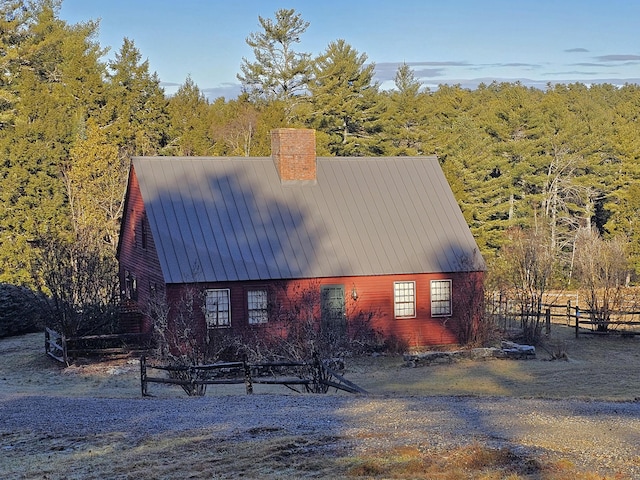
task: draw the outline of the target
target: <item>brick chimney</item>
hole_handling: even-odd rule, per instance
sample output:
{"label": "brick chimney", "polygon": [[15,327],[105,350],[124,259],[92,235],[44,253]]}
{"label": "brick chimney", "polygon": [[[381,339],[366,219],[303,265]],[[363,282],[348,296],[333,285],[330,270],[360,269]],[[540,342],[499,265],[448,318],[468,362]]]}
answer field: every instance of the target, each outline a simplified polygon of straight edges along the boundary
{"label": "brick chimney", "polygon": [[316,182],[316,153],[315,130],[311,129],[285,128],[271,130],[271,141],[272,157],[279,176],[282,183],[295,181]]}

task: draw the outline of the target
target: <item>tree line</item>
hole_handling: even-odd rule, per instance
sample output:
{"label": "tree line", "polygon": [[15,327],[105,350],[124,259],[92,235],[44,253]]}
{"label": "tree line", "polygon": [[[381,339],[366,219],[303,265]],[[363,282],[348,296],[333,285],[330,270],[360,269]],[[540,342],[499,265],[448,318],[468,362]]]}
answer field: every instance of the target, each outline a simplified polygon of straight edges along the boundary
{"label": "tree line", "polygon": [[[260,31],[249,34],[245,41],[253,49],[254,59],[242,58],[238,75],[244,91],[238,98],[209,100],[189,76],[174,95],[167,97],[158,78],[131,39],[126,38],[111,60],[103,61],[107,50],[96,41],[99,24],[93,21],[71,25],[59,18],[60,0],[1,0],[0,27],[0,282],[50,290],[57,277],[81,277],[78,267],[109,276],[115,273],[115,254],[130,156],[135,155],[269,156],[269,131],[282,126],[316,128],[319,156],[437,156],[484,256],[497,265],[517,231],[544,232],[544,242],[558,261],[553,279],[569,284],[575,276],[576,247],[585,233],[621,243],[635,275],[640,274],[640,87],[636,85],[549,85],[544,91],[515,83],[486,83],[473,90],[452,84],[426,89],[406,63],[397,68],[394,88],[384,91],[374,77],[375,64],[342,39],[331,41],[323,52],[314,54],[297,49],[309,24],[294,10],[277,10],[273,19],[259,17]],[[118,295],[110,283],[90,286],[106,299]],[[68,265],[63,274],[50,264],[63,258]],[[79,257],[91,251],[92,265],[83,264]],[[77,302],[86,292],[66,292]]]}

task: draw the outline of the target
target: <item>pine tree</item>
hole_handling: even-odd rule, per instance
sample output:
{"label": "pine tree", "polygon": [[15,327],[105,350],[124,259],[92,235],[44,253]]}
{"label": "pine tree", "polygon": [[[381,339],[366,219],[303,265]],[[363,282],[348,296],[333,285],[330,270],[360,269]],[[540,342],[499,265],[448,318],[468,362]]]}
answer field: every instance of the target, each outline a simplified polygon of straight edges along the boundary
{"label": "pine tree", "polygon": [[6,128],[12,124],[16,114],[18,96],[16,80],[19,74],[23,44],[28,30],[28,16],[23,0],[0,2],[0,129]]}
{"label": "pine tree", "polygon": [[433,153],[429,146],[427,129],[428,121],[426,105],[428,93],[420,91],[422,85],[416,78],[412,69],[405,63],[399,67],[395,77],[395,83],[396,89],[387,94],[387,108],[383,115],[385,143],[390,144],[385,149],[384,155],[420,155]]}
{"label": "pine tree", "polygon": [[149,73],[149,61],[141,61],[141,54],[132,41],[125,37],[122,47],[108,66],[107,95],[102,122],[108,131],[109,139],[119,147],[121,160],[127,164],[131,155],[157,155],[167,143],[169,123],[166,100],[156,73]]}
{"label": "pine tree", "polygon": [[314,77],[310,85],[312,109],[309,121],[312,126],[329,135],[329,147],[332,154],[340,156],[359,156],[380,154],[379,137],[381,130],[380,120],[382,108],[378,91],[379,85],[373,81],[375,64],[366,64],[367,56],[359,53],[342,39],[329,44],[325,52],[316,59],[314,66]]}
{"label": "pine tree", "polygon": [[305,32],[309,25],[294,9],[280,9],[275,14],[275,21],[269,18],[258,17],[262,32],[255,32],[250,34],[246,42],[253,50],[255,61],[251,62],[245,58],[242,59],[241,69],[242,73],[237,75],[238,80],[242,83],[244,92],[253,100],[284,101],[287,105],[288,114],[292,111],[295,96],[303,94],[308,82],[311,69],[310,54],[296,52],[293,48],[294,44],[300,42],[300,38]]}
{"label": "pine tree", "polygon": [[70,26],[56,17],[60,2],[42,1],[23,6],[24,16],[12,45],[11,82],[10,87],[18,100],[15,105],[12,121],[0,129],[0,148],[2,152],[3,171],[0,175],[0,198],[3,208],[0,212],[0,281],[33,284],[37,279],[32,267],[39,239],[54,232],[64,233],[70,231],[70,218],[67,200],[61,174],[68,161],[69,149],[75,135],[89,112],[98,110],[100,104],[99,93],[102,71],[98,62],[101,52],[92,39],[97,27],[92,23]]}
{"label": "pine tree", "polygon": [[189,76],[185,82],[169,100],[168,105],[168,112],[171,125],[169,131],[170,143],[162,152],[178,156],[199,155],[210,155],[213,148],[213,141],[210,137],[209,110],[209,104],[204,95]]}

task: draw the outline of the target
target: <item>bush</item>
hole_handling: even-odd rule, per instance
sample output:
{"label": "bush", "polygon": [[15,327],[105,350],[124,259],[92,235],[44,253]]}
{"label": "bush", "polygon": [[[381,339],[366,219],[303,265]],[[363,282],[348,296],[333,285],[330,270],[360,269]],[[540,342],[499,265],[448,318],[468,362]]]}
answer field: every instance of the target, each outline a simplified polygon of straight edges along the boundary
{"label": "bush", "polygon": [[407,340],[401,337],[394,335],[390,335],[385,338],[384,347],[383,349],[386,353],[394,355],[400,355],[406,353],[409,349],[409,344]]}
{"label": "bush", "polygon": [[4,337],[36,332],[43,329],[44,321],[42,311],[42,303],[47,301],[43,297],[25,287],[8,284],[0,284],[0,338]]}

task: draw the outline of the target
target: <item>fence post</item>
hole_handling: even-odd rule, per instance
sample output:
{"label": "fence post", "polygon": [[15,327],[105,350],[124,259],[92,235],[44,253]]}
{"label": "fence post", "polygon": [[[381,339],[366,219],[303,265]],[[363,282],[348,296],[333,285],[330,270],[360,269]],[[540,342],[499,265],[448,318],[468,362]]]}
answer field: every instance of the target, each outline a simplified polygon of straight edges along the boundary
{"label": "fence post", "polygon": [[571,314],[571,300],[569,300],[567,301],[566,320],[566,326],[570,326]]}
{"label": "fence post", "polygon": [[143,354],[140,359],[140,369],[141,389],[141,393],[143,397],[147,396],[146,365],[146,358]]}
{"label": "fence post", "polygon": [[253,394],[253,388],[251,374],[250,366],[248,363],[246,355],[243,358],[244,379],[246,390],[246,394]]}
{"label": "fence post", "polygon": [[575,337],[578,338],[579,334],[579,321],[580,313],[579,308],[576,304],[575,311],[576,309],[575,320]]}
{"label": "fence post", "polygon": [[545,323],[546,325],[546,336],[550,338],[551,328],[551,312],[550,308],[547,308],[545,314],[546,319]]}
{"label": "fence post", "polygon": [[62,348],[62,352],[64,363],[68,368],[70,364],[68,356],[67,341],[66,337],[64,333],[61,333],[60,338],[60,340]]}

